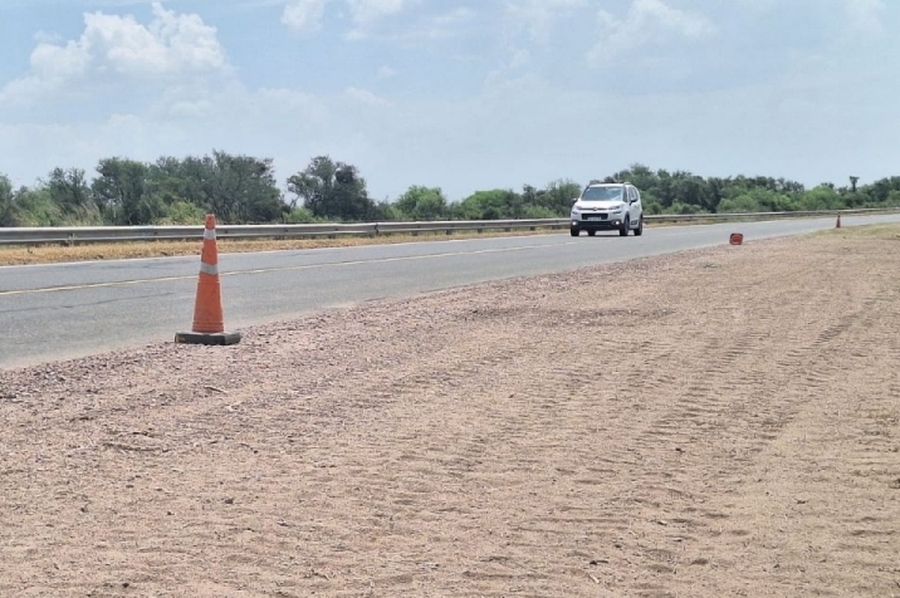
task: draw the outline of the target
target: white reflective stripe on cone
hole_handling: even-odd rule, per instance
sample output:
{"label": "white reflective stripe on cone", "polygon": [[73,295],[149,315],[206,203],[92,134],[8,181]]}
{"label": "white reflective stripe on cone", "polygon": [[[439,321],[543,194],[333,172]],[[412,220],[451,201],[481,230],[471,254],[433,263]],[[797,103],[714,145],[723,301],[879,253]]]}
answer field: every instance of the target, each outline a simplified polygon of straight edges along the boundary
{"label": "white reflective stripe on cone", "polygon": [[200,272],[206,274],[215,276],[219,274],[218,270],[217,265],[212,265],[204,263],[201,263]]}
{"label": "white reflective stripe on cone", "polygon": [[216,233],[215,229],[204,229],[204,234],[203,236],[204,240],[216,240]]}

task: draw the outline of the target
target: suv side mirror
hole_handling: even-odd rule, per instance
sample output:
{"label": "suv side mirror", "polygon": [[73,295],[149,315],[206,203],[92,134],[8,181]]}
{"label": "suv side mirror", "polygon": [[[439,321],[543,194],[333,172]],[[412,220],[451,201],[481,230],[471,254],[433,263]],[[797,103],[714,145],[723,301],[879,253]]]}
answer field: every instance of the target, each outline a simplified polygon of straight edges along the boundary
{"label": "suv side mirror", "polygon": [[572,204],[576,203],[579,199],[578,197],[574,197],[576,198],[572,198]]}

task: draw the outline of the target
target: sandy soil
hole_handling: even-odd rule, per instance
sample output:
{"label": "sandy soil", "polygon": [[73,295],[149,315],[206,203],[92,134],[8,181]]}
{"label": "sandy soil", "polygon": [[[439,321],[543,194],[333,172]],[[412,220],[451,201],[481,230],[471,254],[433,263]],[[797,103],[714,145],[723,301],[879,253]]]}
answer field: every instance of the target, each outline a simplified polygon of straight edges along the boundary
{"label": "sandy soil", "polygon": [[828,235],[723,247],[567,274],[506,281],[328,313],[305,320],[245,330],[243,343],[229,348],[166,344],[0,374],[0,596],[230,597],[373,596],[900,596],[900,242]]}

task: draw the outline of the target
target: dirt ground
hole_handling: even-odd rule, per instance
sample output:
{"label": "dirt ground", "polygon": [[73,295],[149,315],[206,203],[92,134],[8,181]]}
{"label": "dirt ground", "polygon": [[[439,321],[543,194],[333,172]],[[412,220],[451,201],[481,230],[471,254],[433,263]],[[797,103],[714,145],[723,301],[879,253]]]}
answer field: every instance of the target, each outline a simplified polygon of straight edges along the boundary
{"label": "dirt ground", "polygon": [[559,596],[563,597],[900,596],[900,238],[851,234],[844,229],[825,235],[727,246],[564,274],[505,281],[334,311],[304,320],[244,330],[243,343],[229,348],[163,344],[79,360],[0,372],[0,597]]}

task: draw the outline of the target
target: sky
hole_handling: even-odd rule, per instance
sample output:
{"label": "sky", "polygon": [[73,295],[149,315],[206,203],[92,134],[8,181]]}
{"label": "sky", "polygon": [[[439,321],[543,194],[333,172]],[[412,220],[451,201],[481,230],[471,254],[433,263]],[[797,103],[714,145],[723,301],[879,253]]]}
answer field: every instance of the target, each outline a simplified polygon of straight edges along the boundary
{"label": "sky", "polygon": [[414,185],[441,188],[449,201],[461,200],[479,190],[541,188],[563,179],[583,184],[640,163],[654,170],[688,171],[701,176],[780,176],[811,187],[826,182],[848,187],[851,174],[863,185],[900,172],[900,0],[167,0],[0,0],[0,172],[18,185],[39,185],[55,167],[84,169],[91,180],[100,159],[118,157],[154,163],[160,157],[210,156],[214,150],[272,160],[279,186],[321,154],[357,167],[373,199],[393,201]]}

